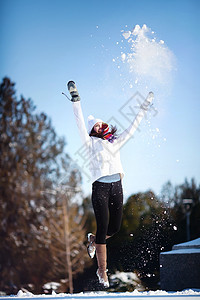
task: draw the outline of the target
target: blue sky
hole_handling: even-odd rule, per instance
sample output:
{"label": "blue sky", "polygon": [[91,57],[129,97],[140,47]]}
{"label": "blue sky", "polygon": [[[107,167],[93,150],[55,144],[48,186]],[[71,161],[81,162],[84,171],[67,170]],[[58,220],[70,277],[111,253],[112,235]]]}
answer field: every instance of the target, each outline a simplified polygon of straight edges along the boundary
{"label": "blue sky", "polygon": [[[119,111],[123,104],[138,90],[137,86],[123,88],[125,83],[130,76],[126,69],[119,70],[112,59],[120,56],[122,36],[121,30],[132,30],[137,23],[141,26],[145,24],[154,31],[158,39],[162,39],[176,57],[176,68],[169,86],[160,86],[154,89],[155,97],[154,105],[159,113],[151,120],[151,130],[157,133],[154,140],[145,120],[141,125],[141,130],[121,150],[121,158],[125,173],[123,184],[126,198],[133,193],[146,190],[150,188],[158,194],[163,184],[169,179],[174,184],[181,184],[187,176],[188,180],[193,177],[200,183],[200,138],[199,134],[200,122],[199,114],[200,110],[199,59],[200,48],[199,21],[200,4],[199,0],[139,1],[64,1],[0,0],[0,28],[1,36],[0,57],[1,62],[0,77],[8,76],[15,82],[18,95],[23,94],[25,98],[32,98],[37,107],[37,111],[43,111],[49,115],[58,134],[65,137],[67,142],[66,150],[74,159],[76,151],[81,147],[81,143],[73,116],[71,104],[60,92],[66,91],[66,82],[72,79],[76,81],[81,97],[83,112],[86,119],[90,113],[106,121],[113,117],[128,126],[121,116]],[[86,194],[91,193],[91,187],[83,174],[83,188]]]}

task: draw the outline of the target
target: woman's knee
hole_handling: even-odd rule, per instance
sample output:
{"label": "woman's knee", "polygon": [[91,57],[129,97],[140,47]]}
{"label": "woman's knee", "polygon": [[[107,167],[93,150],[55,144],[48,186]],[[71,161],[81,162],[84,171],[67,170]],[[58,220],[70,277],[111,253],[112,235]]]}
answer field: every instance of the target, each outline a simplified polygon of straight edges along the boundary
{"label": "woman's knee", "polygon": [[99,244],[105,244],[106,242],[106,238],[108,226],[104,226],[102,223],[102,226],[98,226],[99,224],[97,225],[96,238],[96,243]]}
{"label": "woman's knee", "polygon": [[98,244],[106,244],[106,235],[102,235],[96,234],[96,238],[95,243]]}
{"label": "woman's knee", "polygon": [[108,236],[112,236],[119,232],[120,228],[120,226],[115,226],[111,228],[110,228],[107,233]]}

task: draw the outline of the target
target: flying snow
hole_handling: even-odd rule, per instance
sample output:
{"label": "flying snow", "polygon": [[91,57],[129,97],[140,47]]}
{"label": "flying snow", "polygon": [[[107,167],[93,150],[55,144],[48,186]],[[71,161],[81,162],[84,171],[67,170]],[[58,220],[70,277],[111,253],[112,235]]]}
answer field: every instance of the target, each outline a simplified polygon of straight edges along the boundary
{"label": "flying snow", "polygon": [[145,25],[142,26],[136,25],[132,31],[125,31],[122,33],[123,37],[127,40],[130,46],[130,50],[125,52],[121,52],[121,58],[122,62],[127,63],[130,73],[135,73],[137,82],[141,77],[142,80],[149,77],[155,80],[159,83],[163,83],[167,78],[170,72],[174,69],[175,59],[174,55],[170,49],[166,46],[163,40],[157,40],[153,31]]}

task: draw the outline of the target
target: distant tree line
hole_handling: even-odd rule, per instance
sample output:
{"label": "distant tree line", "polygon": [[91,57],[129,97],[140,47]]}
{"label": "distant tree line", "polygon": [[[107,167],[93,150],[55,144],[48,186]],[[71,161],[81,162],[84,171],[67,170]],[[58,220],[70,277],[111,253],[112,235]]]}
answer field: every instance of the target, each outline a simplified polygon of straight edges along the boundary
{"label": "distant tree line", "polygon": [[[96,226],[90,196],[83,198],[81,187],[81,174],[69,156],[64,151],[65,142],[63,138],[58,137],[47,115],[43,113],[37,113],[34,104],[30,99],[26,100],[23,96],[17,99],[14,83],[8,78],[4,78],[0,86],[0,218],[1,222],[0,233],[0,291],[10,294],[24,288],[34,293],[49,292],[45,291],[44,284],[53,281],[60,283],[57,292],[78,292],[86,290],[95,290],[99,288],[95,279],[96,261],[88,258],[86,247],[86,232],[95,232]],[[161,251],[169,251],[174,244],[186,241],[186,215],[184,210],[183,199],[193,199],[190,230],[192,239],[200,237],[200,188],[193,178],[189,182],[186,178],[183,184],[174,187],[170,181],[163,185],[162,192],[158,198],[151,190],[131,195],[124,204],[123,220],[120,232],[108,241],[108,266],[111,273],[118,271],[135,272],[142,281],[146,289],[158,288],[159,276],[159,255]],[[128,285],[124,290],[133,290],[134,286]],[[116,285],[115,290],[121,290]]]}

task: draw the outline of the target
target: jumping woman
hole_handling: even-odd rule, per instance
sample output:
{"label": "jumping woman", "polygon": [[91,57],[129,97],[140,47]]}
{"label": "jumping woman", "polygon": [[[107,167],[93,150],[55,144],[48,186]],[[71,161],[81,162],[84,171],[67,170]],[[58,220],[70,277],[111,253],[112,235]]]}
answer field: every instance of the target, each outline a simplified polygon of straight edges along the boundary
{"label": "jumping woman", "polygon": [[109,128],[108,124],[104,123],[101,119],[95,119],[91,114],[88,118],[88,129],[86,129],[80,102],[80,97],[74,82],[73,81],[69,81],[67,86],[72,98],[73,108],[76,121],[82,141],[88,149],[90,157],[90,167],[92,182],[92,201],[97,227],[96,234],[88,233],[88,254],[92,259],[96,253],[98,268],[96,273],[100,283],[105,287],[109,287],[109,283],[107,275],[107,259],[106,240],[119,231],[121,225],[123,206],[123,193],[121,181],[124,175],[124,173],[120,159],[120,149],[134,133],[139,125],[153,99],[153,92],[149,93],[148,97],[141,106],[138,114],[127,129],[119,135],[117,135],[116,127]]}

